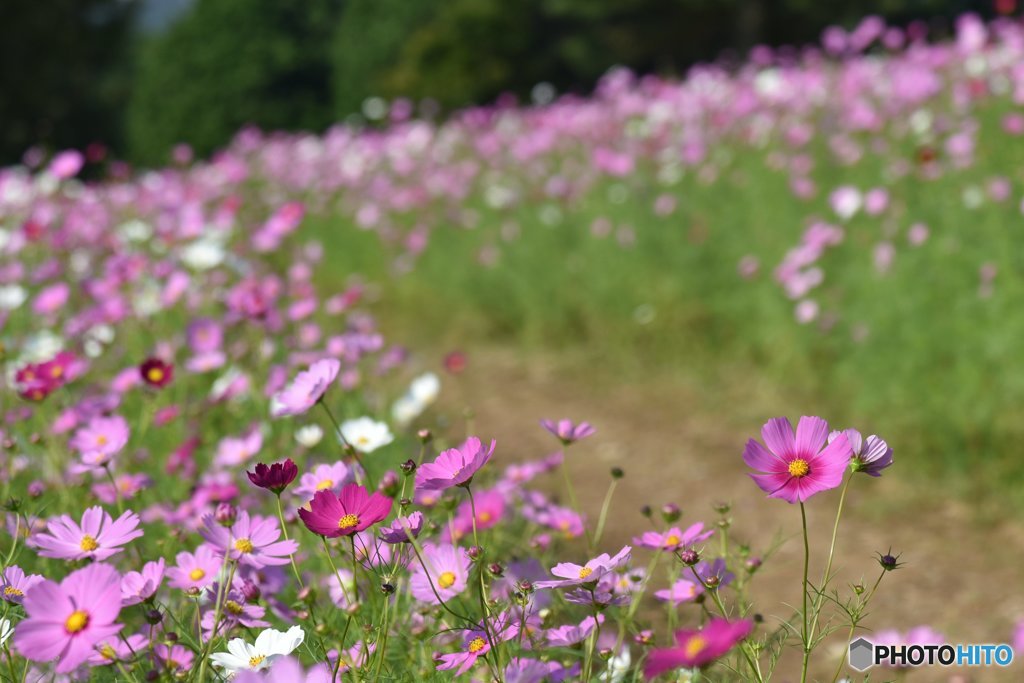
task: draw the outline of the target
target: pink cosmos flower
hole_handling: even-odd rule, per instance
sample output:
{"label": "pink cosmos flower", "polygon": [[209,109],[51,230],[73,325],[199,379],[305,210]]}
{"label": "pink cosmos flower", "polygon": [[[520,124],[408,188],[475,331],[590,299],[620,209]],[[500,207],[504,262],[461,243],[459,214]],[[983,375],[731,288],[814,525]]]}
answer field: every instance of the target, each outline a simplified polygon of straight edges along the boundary
{"label": "pink cosmos flower", "polygon": [[724,655],[738,643],[749,635],[753,627],[753,622],[745,619],[732,622],[719,618],[712,618],[701,630],[680,629],[675,634],[676,644],[674,648],[654,649],[650,653],[643,671],[648,680],[666,671],[684,667],[689,668],[703,667]]}
{"label": "pink cosmos flower", "polygon": [[626,563],[630,558],[632,548],[626,545],[615,556],[611,557],[605,552],[582,566],[571,563],[561,563],[552,568],[551,573],[560,578],[555,580],[538,581],[533,584],[537,589],[575,586],[592,583],[596,583],[604,576]]}
{"label": "pink cosmos flower", "polygon": [[382,527],[379,531],[379,536],[385,543],[394,544],[409,542],[411,538],[417,538],[422,531],[424,520],[423,513],[416,511],[405,517],[399,516],[392,523],[390,527]]}
{"label": "pink cosmos flower", "polygon": [[701,543],[708,539],[713,534],[714,530],[704,531],[704,523],[698,522],[689,527],[683,532],[676,526],[664,532],[646,532],[633,540],[634,544],[651,549],[662,549],[668,551],[675,551]]}
{"label": "pink cosmos flower", "polygon": [[141,634],[132,634],[123,640],[119,637],[109,637],[94,646],[93,654],[86,661],[93,666],[108,666],[120,661],[132,660],[137,652],[144,651],[148,644],[148,638]]}
{"label": "pink cosmos flower", "polygon": [[160,662],[160,669],[164,670],[170,673],[189,670],[194,660],[194,655],[189,649],[184,646],[175,644],[171,646],[161,643],[154,645],[153,652],[158,662]]}
{"label": "pink cosmos flower", "polygon": [[[467,631],[464,637],[463,651],[442,655],[437,658],[437,670],[455,670],[455,675],[460,675],[465,673],[476,663],[477,659],[487,654],[490,650],[490,641],[486,632],[482,629],[473,629]],[[496,641],[503,642],[511,639],[518,635],[519,628],[517,624],[510,623],[514,617],[507,617],[504,622],[509,624],[503,627],[499,625],[492,627],[492,636]],[[496,621],[502,621],[502,615],[498,615]]]}
{"label": "pink cosmos flower", "polygon": [[413,596],[418,601],[435,605],[440,604],[438,597],[447,602],[464,591],[469,578],[471,562],[463,550],[452,545],[437,545],[430,543],[423,543],[422,563],[415,567],[410,578],[410,589]]}
{"label": "pink cosmos flower", "polygon": [[176,566],[168,569],[167,573],[170,587],[186,590],[201,590],[211,585],[217,578],[222,566],[222,557],[215,552],[213,548],[205,544],[200,546],[194,553],[180,552],[176,555]]}
{"label": "pink cosmos flower", "polygon": [[574,442],[587,437],[597,432],[588,422],[582,422],[576,425],[567,419],[558,420],[557,422],[545,419],[541,421],[541,425],[549,432],[561,440],[564,445],[568,445]]}
{"label": "pink cosmos flower", "polygon": [[121,592],[122,606],[134,605],[149,599],[155,594],[163,581],[165,570],[165,560],[161,558],[154,562],[146,562],[141,572],[128,572],[121,579]]}
{"label": "pink cosmos flower", "polygon": [[332,464],[324,464],[318,465],[310,472],[303,474],[299,481],[299,485],[294,490],[295,494],[308,502],[319,490],[331,490],[336,492],[340,491],[342,486],[352,481],[353,475],[352,469],[346,463],[339,461]]}
{"label": "pink cosmos flower", "polygon": [[337,359],[327,358],[315,362],[306,370],[301,372],[282,390],[272,397],[271,417],[278,417],[298,415],[304,413],[314,406],[322,397],[339,373],[341,364]]}
{"label": "pink cosmos flower", "polygon": [[239,437],[225,437],[219,442],[215,461],[217,465],[228,467],[243,464],[259,452],[263,444],[263,438],[259,425],[254,425],[248,432]]}
{"label": "pink cosmos flower", "polygon": [[446,533],[450,533],[453,539],[457,541],[472,533],[474,526],[473,510],[475,506],[475,523],[478,531],[484,530],[494,527],[504,518],[506,506],[505,495],[499,491],[490,490],[474,494],[474,503],[467,500],[460,504],[450,527],[446,527]]}
{"label": "pink cosmos flower", "polygon": [[654,597],[659,600],[677,605],[692,601],[703,592],[703,587],[695,582],[684,579],[680,579],[673,584],[669,589],[658,590],[654,592]]}
{"label": "pink cosmos flower", "polygon": [[545,631],[545,638],[550,645],[557,647],[568,647],[581,642],[591,635],[597,625],[604,622],[604,615],[598,614],[596,621],[594,616],[586,617],[579,625],[566,625]]}
{"label": "pink cosmos flower", "polygon": [[839,434],[827,447],[828,425],[821,417],[800,417],[795,436],[790,422],[784,418],[774,418],[764,425],[762,433],[767,449],[754,439],[749,439],[743,455],[745,463],[760,473],[750,475],[761,489],[771,497],[781,498],[792,504],[805,501],[817,493],[839,486],[852,455],[850,446],[845,435]]}
{"label": "pink cosmos flower", "polygon": [[47,525],[47,533],[37,533],[31,536],[27,542],[30,546],[39,548],[39,556],[72,560],[89,559],[101,561],[106,559],[122,550],[121,546],[143,535],[143,531],[137,528],[140,522],[138,515],[130,511],[126,511],[115,520],[98,505],[84,511],[80,525],[67,515],[50,519]]}
{"label": "pink cosmos flower", "polygon": [[365,487],[351,483],[343,487],[341,493],[336,495],[332,491],[324,490],[318,491],[310,503],[310,509],[300,508],[297,513],[309,530],[324,537],[348,536],[362,531],[386,518],[391,511],[392,499],[377,491],[370,495]]}
{"label": "pink cosmos flower", "polygon": [[139,492],[152,484],[152,480],[145,474],[139,473],[135,474],[121,474],[116,476],[113,483],[102,481],[94,483],[91,490],[102,503],[109,505],[116,505],[119,496],[122,500],[129,500],[135,497]]}
{"label": "pink cosmos flower", "polygon": [[28,618],[19,624],[14,635],[14,644],[19,653],[31,661],[46,662],[57,659],[56,672],[68,674],[88,659],[95,652],[95,646],[120,631],[123,626],[115,622],[121,609],[120,575],[109,565],[96,563],[71,573],[59,584],[49,580],[42,580],[27,593],[23,604]]}
{"label": "pink cosmos flower", "polygon": [[225,555],[242,564],[257,568],[287,564],[290,556],[298,550],[298,543],[293,540],[277,541],[281,534],[277,518],[255,516],[251,518],[247,512],[241,511],[230,531],[215,521],[212,515],[205,515],[200,533],[213,547],[218,554]]}
{"label": "pink cosmos flower", "polygon": [[109,417],[95,416],[87,424],[76,431],[69,444],[74,449],[79,452],[83,466],[76,467],[79,472],[101,467],[109,462],[127,444],[130,432],[127,422],[121,417],[116,415]]}
{"label": "pink cosmos flower", "polygon": [[853,454],[851,465],[855,471],[863,472],[876,477],[881,476],[881,471],[893,463],[893,451],[884,440],[875,435],[871,435],[864,439],[859,431],[852,429],[840,431],[834,431],[829,434],[828,442],[832,443],[840,434],[845,435]]}
{"label": "pink cosmos flower", "polygon": [[478,470],[490,460],[497,442],[493,440],[486,451],[477,437],[469,437],[460,447],[445,450],[431,463],[424,464],[416,471],[416,490],[443,490],[451,487],[468,485]]}
{"label": "pink cosmos flower", "polygon": [[2,592],[0,596],[4,600],[11,603],[20,604],[23,602],[24,596],[32,587],[44,579],[42,575],[26,575],[24,571],[16,565],[10,565],[4,571],[2,577]]}

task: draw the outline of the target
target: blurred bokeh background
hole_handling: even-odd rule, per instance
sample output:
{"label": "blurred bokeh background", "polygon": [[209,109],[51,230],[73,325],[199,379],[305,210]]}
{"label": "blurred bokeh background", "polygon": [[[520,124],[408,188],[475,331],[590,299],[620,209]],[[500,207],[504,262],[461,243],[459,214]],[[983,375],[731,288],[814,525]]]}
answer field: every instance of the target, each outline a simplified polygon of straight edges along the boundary
{"label": "blurred bokeh background", "polygon": [[186,142],[202,156],[225,144],[243,124],[270,130],[323,130],[334,122],[364,118],[367,98],[409,97],[428,115],[513,94],[528,103],[538,84],[550,84],[556,92],[588,93],[611,66],[621,65],[642,73],[682,76],[693,63],[714,60],[740,62],[754,45],[797,46],[817,42],[827,25],[853,26],[866,16],[877,14],[896,26],[922,21],[935,39],[950,34],[953,18],[969,10],[987,17],[1014,12],[1015,0],[639,0],[308,0],[297,4],[270,0],[6,0],[0,25],[0,54],[6,67],[0,75],[0,162],[15,162],[33,145],[78,148],[101,144],[115,157],[143,164],[165,164],[171,144]]}

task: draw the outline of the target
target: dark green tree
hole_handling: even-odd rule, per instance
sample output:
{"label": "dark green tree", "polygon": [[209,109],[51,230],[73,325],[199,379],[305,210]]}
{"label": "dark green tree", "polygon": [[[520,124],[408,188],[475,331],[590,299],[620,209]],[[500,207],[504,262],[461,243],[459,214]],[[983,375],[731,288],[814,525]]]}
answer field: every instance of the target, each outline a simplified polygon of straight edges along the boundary
{"label": "dark green tree", "polygon": [[92,142],[119,144],[120,120],[118,116],[128,85],[128,70],[123,66],[131,20],[132,4],[111,0],[4,0],[0,9],[0,109],[0,164],[17,161],[28,147],[39,144],[55,147],[83,147]]}
{"label": "dark green tree", "polygon": [[189,12],[163,34],[151,37],[140,47],[133,91],[128,108],[128,137],[131,154],[137,160],[153,163],[166,161],[168,148],[179,141],[191,144],[201,155],[227,143],[239,128],[250,123],[268,129],[323,129],[333,121],[330,91],[329,44],[338,22],[340,0],[305,0],[296,3],[273,0],[198,0]]}

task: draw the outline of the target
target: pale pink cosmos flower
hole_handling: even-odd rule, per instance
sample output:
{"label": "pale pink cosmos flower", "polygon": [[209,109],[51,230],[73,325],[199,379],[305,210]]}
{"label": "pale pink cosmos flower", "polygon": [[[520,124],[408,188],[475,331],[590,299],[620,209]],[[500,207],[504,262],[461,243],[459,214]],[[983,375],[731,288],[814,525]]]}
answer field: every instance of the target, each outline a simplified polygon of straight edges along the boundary
{"label": "pale pink cosmos flower", "polygon": [[604,553],[582,565],[570,563],[559,563],[550,571],[559,579],[534,582],[534,586],[539,589],[575,586],[592,583],[596,583],[603,577],[629,561],[632,548],[626,545],[614,557]]}
{"label": "pale pink cosmos flower", "polygon": [[696,582],[684,579],[679,579],[668,589],[658,590],[654,592],[654,597],[658,600],[671,603],[677,605],[693,601],[699,595],[703,592],[703,587]]}
{"label": "pale pink cosmos flower", "polygon": [[219,443],[214,461],[218,466],[231,467],[243,464],[262,450],[263,438],[259,425],[254,425],[248,432],[239,437],[225,437]]}
{"label": "pale pink cosmos flower", "polygon": [[21,604],[26,593],[35,585],[45,578],[40,575],[26,575],[24,571],[17,565],[10,565],[3,571],[2,578],[2,592],[0,592],[0,598],[8,602],[17,604]]}
{"label": "pale pink cosmos flower", "polygon": [[152,597],[159,588],[163,580],[165,571],[165,560],[161,558],[156,561],[146,563],[141,572],[132,571],[124,574],[121,580],[121,597],[123,606],[135,605]]}
{"label": "pale pink cosmos flower", "polygon": [[556,421],[545,419],[540,422],[545,429],[567,445],[587,437],[597,432],[588,422],[583,422],[576,424],[567,419],[563,419]]}
{"label": "pale pink cosmos flower", "polygon": [[881,476],[881,471],[893,463],[893,451],[884,440],[875,435],[871,435],[864,439],[860,432],[854,429],[847,429],[840,432],[834,431],[829,434],[828,440],[830,444],[841,434],[845,435],[853,455],[851,463],[854,471],[861,471],[876,477]]}
{"label": "pale pink cosmos flower", "polygon": [[656,532],[652,531],[646,532],[633,540],[634,544],[651,549],[662,549],[668,551],[674,551],[706,541],[714,532],[713,528],[705,531],[703,523],[697,522],[683,531],[677,527],[673,527],[664,532]]}
{"label": "pale pink cosmos flower", "polygon": [[281,533],[277,518],[255,516],[251,518],[247,512],[241,511],[230,531],[215,521],[212,515],[206,515],[203,519],[204,526],[200,529],[200,534],[211,544],[218,554],[226,555],[242,564],[257,568],[287,564],[290,556],[298,550],[298,543],[293,540],[278,541]]}
{"label": "pale pink cosmos flower", "polygon": [[470,437],[459,447],[443,451],[433,462],[425,464],[418,468],[416,475],[416,489],[425,491],[430,490],[442,490],[455,486],[463,486],[468,484],[479,469],[489,461],[495,449],[496,441],[492,440],[489,448],[484,449],[480,440],[476,437]]}
{"label": "pale pink cosmos flower", "polygon": [[438,545],[430,543],[423,543],[422,563],[415,566],[410,579],[410,589],[413,596],[418,601],[435,605],[440,604],[438,597],[446,603],[466,589],[470,573],[471,561],[463,550],[452,545]]}
{"label": "pale pink cosmos flower", "polygon": [[338,493],[344,485],[353,481],[353,471],[351,467],[342,461],[338,461],[332,464],[321,464],[314,467],[312,471],[302,475],[298,485],[294,490],[295,495],[308,502],[319,490],[330,490]]}
{"label": "pale pink cosmos flower", "polygon": [[97,416],[92,418],[87,424],[76,431],[69,443],[72,448],[79,452],[81,459],[81,465],[72,465],[72,469],[77,473],[101,467],[110,462],[112,458],[124,448],[128,441],[130,432],[127,422],[122,417],[115,415],[110,417]]}
{"label": "pale pink cosmos flower", "polygon": [[568,647],[581,642],[590,636],[598,624],[602,624],[605,620],[604,615],[598,614],[596,619],[592,616],[587,617],[577,625],[570,624],[547,630],[544,635],[549,645],[556,647]]}
{"label": "pale pink cosmos flower", "polygon": [[172,567],[167,570],[169,585],[173,588],[185,590],[202,590],[213,584],[220,572],[223,562],[222,557],[215,552],[210,546],[205,544],[198,547],[194,553],[186,552],[179,552],[176,556],[176,566]]}
{"label": "pale pink cosmos flower", "polygon": [[115,520],[98,505],[84,511],[80,525],[67,515],[52,518],[47,524],[47,533],[41,532],[29,536],[28,545],[39,549],[39,556],[72,560],[90,559],[101,561],[123,550],[122,546],[134,539],[143,536],[143,531],[138,528],[140,520],[134,512],[126,511]]}
{"label": "pale pink cosmos flower", "polygon": [[323,396],[340,371],[341,364],[337,359],[329,358],[314,362],[307,370],[301,372],[283,389],[273,396],[271,404],[271,417],[279,417],[297,415],[304,413],[314,406]]}
{"label": "pale pink cosmos flower", "polygon": [[519,625],[513,621],[514,617],[506,615],[499,615],[495,619],[496,623],[490,629],[491,636],[481,628],[468,630],[464,635],[463,650],[453,653],[441,655],[437,659],[437,670],[455,670],[455,675],[465,674],[476,662],[481,657],[485,657],[490,650],[490,641],[504,642],[517,636],[519,631]]}
{"label": "pale pink cosmos flower", "polygon": [[47,579],[39,583],[25,595],[24,606],[28,618],[19,624],[14,635],[14,645],[18,652],[31,661],[42,662],[57,660],[56,672],[63,674],[73,671],[95,653],[95,646],[119,632],[123,626],[115,622],[121,609],[120,577],[113,567],[98,562],[71,573],[59,584]]}

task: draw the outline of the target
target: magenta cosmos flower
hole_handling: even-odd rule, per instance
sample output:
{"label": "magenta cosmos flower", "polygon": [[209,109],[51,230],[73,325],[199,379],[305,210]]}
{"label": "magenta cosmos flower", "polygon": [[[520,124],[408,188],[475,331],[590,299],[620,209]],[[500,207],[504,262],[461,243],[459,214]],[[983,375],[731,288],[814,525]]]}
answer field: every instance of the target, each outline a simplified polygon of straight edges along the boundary
{"label": "magenta cosmos flower", "polygon": [[871,435],[864,439],[859,431],[852,429],[847,429],[840,432],[836,431],[831,432],[827,441],[831,443],[840,435],[845,435],[852,452],[852,458],[851,465],[856,472],[863,472],[876,477],[881,476],[881,471],[893,463],[893,451],[884,440],[875,435]]}
{"label": "magenta cosmos flower", "polygon": [[134,605],[149,599],[154,595],[159,588],[163,580],[165,572],[165,560],[161,558],[157,561],[145,563],[141,572],[131,571],[122,576],[121,587],[122,606]]}
{"label": "magenta cosmos flower", "polygon": [[255,516],[251,518],[247,512],[242,511],[235,522],[229,530],[217,523],[211,514],[203,518],[204,526],[199,532],[213,547],[220,555],[226,555],[242,564],[258,569],[263,567],[287,564],[290,556],[298,550],[298,543],[293,540],[277,541],[281,534],[277,518]]}
{"label": "magenta cosmos flower", "polygon": [[32,661],[45,662],[57,659],[56,672],[70,673],[94,654],[95,646],[121,630],[122,624],[115,623],[121,607],[121,578],[115,570],[107,564],[97,563],[71,573],[60,584],[44,579],[25,595],[24,606],[28,618],[18,625],[14,637],[15,646],[21,655]]}
{"label": "magenta cosmos flower", "polygon": [[627,562],[630,558],[631,546],[626,546],[611,558],[606,552],[589,561],[583,566],[571,563],[560,563],[550,570],[559,579],[533,582],[537,589],[574,586],[597,582],[603,577]]}
{"label": "magenta cosmos flower", "polygon": [[84,511],[80,525],[67,515],[62,515],[49,521],[46,528],[49,533],[41,532],[30,537],[27,544],[39,549],[39,556],[71,560],[90,559],[101,561],[121,551],[123,545],[144,534],[138,527],[140,521],[138,515],[130,511],[125,512],[115,520],[98,505]]}
{"label": "magenta cosmos flower", "polygon": [[700,630],[681,629],[675,633],[676,647],[652,650],[643,671],[648,679],[653,678],[665,671],[684,667],[689,668],[704,667],[725,654],[750,634],[754,623],[748,619],[732,622],[719,618],[713,618]]}
{"label": "magenta cosmos flower", "polygon": [[279,417],[297,415],[304,413],[314,406],[323,396],[340,371],[340,362],[336,359],[323,359],[313,363],[307,370],[301,372],[283,389],[272,397],[271,417]]}
{"label": "magenta cosmos flower", "polygon": [[417,470],[416,483],[417,490],[443,490],[451,487],[468,485],[478,470],[489,461],[497,444],[493,439],[488,449],[484,449],[479,438],[470,436],[460,447],[445,450],[431,463],[424,464]]}
{"label": "magenta cosmos flower", "polygon": [[558,438],[564,445],[568,445],[574,442],[587,437],[597,432],[588,422],[582,422],[575,425],[568,419],[563,419],[555,421],[545,419],[541,421],[541,425],[549,432]]}
{"label": "magenta cosmos flower", "polygon": [[269,466],[263,463],[257,464],[254,472],[247,472],[248,478],[255,486],[269,490],[279,496],[298,475],[298,467],[289,457],[282,463],[275,463]]}
{"label": "magenta cosmos flower", "polygon": [[850,446],[845,435],[841,434],[826,446],[829,425],[821,417],[800,417],[795,435],[790,422],[785,418],[775,418],[767,422],[761,430],[767,449],[754,439],[749,440],[743,455],[745,463],[759,473],[750,475],[761,489],[771,497],[780,498],[790,503],[804,502],[817,493],[839,486],[852,455]]}
{"label": "magenta cosmos flower", "polygon": [[310,509],[300,508],[297,513],[309,530],[324,537],[348,536],[362,531],[386,518],[390,513],[393,500],[378,492],[371,494],[362,486],[351,483],[343,487],[341,493],[337,495],[328,490],[317,491],[310,503]]}
{"label": "magenta cosmos flower", "polygon": [[470,573],[471,561],[463,550],[453,545],[437,545],[426,542],[423,546],[422,563],[415,567],[410,578],[410,589],[413,596],[418,601],[435,605],[440,604],[438,597],[447,602],[465,590]]}

